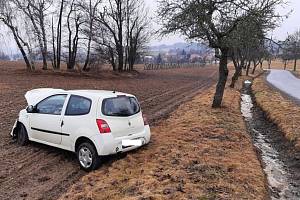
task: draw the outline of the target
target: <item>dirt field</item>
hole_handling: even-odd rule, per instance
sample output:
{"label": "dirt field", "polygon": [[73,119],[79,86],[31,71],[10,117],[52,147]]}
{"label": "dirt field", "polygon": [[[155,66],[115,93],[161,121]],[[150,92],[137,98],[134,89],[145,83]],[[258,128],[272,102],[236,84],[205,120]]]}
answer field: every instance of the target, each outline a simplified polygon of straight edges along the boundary
{"label": "dirt field", "polygon": [[[216,82],[217,72],[217,67],[209,67],[193,69],[182,69],[158,71],[142,71],[133,75],[129,74],[121,75],[104,72],[96,77],[89,75],[80,75],[73,73],[42,72],[38,71],[32,74],[24,71],[20,63],[8,63],[2,62],[0,65],[0,93],[1,97],[0,108],[1,119],[0,124],[0,186],[0,199],[55,199],[67,190],[67,188],[85,174],[80,170],[73,154],[65,151],[60,150],[43,145],[32,143],[28,146],[24,147],[17,146],[10,138],[9,133],[19,110],[27,106],[23,95],[28,90],[40,87],[49,87],[69,89],[106,89],[127,92],[137,95],[142,105],[143,110],[148,116],[152,124],[157,120],[165,117],[183,102],[190,99],[198,93],[205,90]],[[107,162],[112,162],[117,158],[112,158]]]}
{"label": "dirt field", "polygon": [[150,144],[138,150],[128,153],[126,157],[103,165],[99,170],[88,174],[74,184],[68,192],[60,200],[121,200],[163,200],[168,199],[181,200],[185,199],[198,200],[221,199],[268,199],[268,194],[265,182],[265,177],[252,145],[250,136],[247,132],[243,119],[240,113],[240,92],[227,88],[222,109],[211,109],[210,102],[213,95],[213,89],[195,97],[192,101],[183,104],[168,118],[152,129],[152,138]]}

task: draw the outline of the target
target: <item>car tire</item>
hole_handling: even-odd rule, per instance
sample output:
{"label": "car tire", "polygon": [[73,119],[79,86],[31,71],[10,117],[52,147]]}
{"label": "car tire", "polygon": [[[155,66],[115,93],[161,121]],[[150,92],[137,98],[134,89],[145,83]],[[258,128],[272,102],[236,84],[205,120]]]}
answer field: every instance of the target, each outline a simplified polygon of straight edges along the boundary
{"label": "car tire", "polygon": [[97,152],[95,148],[92,144],[88,142],[83,142],[85,143],[80,144],[76,152],[77,156],[77,159],[80,166],[83,170],[88,172],[92,171],[96,169],[100,166],[101,162],[101,158],[99,157]]}
{"label": "car tire", "polygon": [[20,124],[18,130],[16,140],[18,145],[24,146],[28,144],[29,141],[27,131],[24,125],[22,124]]}

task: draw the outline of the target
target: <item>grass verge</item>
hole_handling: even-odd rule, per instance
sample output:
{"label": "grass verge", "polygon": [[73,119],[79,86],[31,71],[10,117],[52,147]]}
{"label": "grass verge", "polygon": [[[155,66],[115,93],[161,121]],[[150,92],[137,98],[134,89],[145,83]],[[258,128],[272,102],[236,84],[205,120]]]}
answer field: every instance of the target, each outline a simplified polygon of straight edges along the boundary
{"label": "grass verge", "polygon": [[182,105],[166,120],[152,129],[152,140],[150,144],[136,151],[129,152],[125,158],[105,163],[100,169],[85,176],[71,187],[67,193],[63,195],[60,199],[217,199],[264,199],[268,196],[265,181],[265,177],[252,145],[250,137],[247,133],[244,122],[240,113],[240,94],[237,90],[227,89],[224,99],[224,105],[222,109],[211,109],[211,100],[214,92],[211,88],[207,93],[196,96],[193,100]]}
{"label": "grass verge", "polygon": [[278,126],[284,134],[285,137],[290,141],[294,143],[296,148],[300,150],[300,128],[299,124],[300,118],[300,107],[287,98],[282,96],[279,92],[270,87],[266,82],[264,76],[255,79],[252,87],[258,106],[260,106],[266,114],[266,116]]}

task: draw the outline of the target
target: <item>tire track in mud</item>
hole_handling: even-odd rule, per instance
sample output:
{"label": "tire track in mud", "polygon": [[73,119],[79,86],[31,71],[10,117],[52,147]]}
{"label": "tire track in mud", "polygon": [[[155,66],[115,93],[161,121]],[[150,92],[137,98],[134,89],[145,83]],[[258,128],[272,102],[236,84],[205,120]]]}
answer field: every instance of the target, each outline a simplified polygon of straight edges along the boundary
{"label": "tire track in mud", "polygon": [[[181,93],[177,94],[170,98],[169,98],[162,103],[156,106],[157,107],[152,107],[149,112],[154,114],[147,118],[149,118],[150,123],[155,124],[159,123],[159,121],[165,118],[180,105],[185,102],[189,100],[198,94],[206,89],[210,86],[211,86],[212,82],[207,82],[202,84],[197,87],[191,88],[191,89]],[[147,110],[147,106],[143,106],[146,107]]]}
{"label": "tire track in mud", "polygon": [[[178,88],[158,95],[151,97],[140,102],[145,113],[152,113],[152,115],[147,116],[150,123],[155,125],[156,124],[161,120],[165,118],[175,109],[181,104],[189,100],[193,97],[197,95],[197,94],[210,87],[214,82],[214,77],[216,76],[217,72],[213,72],[209,77],[205,79],[192,84],[189,84]],[[158,101],[154,101],[154,99],[158,99],[159,98],[163,98]],[[154,104],[157,106],[152,106],[152,104]],[[171,97],[169,96],[167,95],[171,95]]]}
{"label": "tire track in mud", "polygon": [[[33,86],[27,87],[26,83],[14,86],[14,88],[6,92],[1,90],[3,99],[7,100],[2,102],[0,111],[2,122],[0,122],[1,131],[0,134],[1,138],[0,145],[0,199],[55,199],[68,189],[72,184],[86,173],[81,171],[76,161],[76,157],[73,153],[44,145],[35,143],[31,143],[27,146],[21,147],[12,141],[8,134],[18,111],[24,107],[25,102],[23,94]],[[158,86],[158,88],[152,87],[153,83],[146,87],[142,86],[143,91],[139,93],[143,110],[149,117],[150,123],[155,124],[164,118],[183,102],[187,101],[197,94],[202,92],[216,81],[216,76],[217,70],[203,69],[203,73],[208,75],[203,75],[197,80],[190,82],[186,81],[182,84],[176,85],[170,85],[169,89],[164,86],[164,88],[159,87],[160,82],[153,84]],[[113,162],[117,161],[118,157],[115,156],[104,163],[102,167],[105,171]],[[165,77],[162,76],[152,81],[162,80],[166,82]],[[49,76],[43,76],[39,78],[45,79],[49,78]],[[50,86],[55,88],[55,84]],[[84,84],[80,87],[86,87]],[[23,80],[19,76],[18,79]],[[37,84],[38,88],[41,85]]]}

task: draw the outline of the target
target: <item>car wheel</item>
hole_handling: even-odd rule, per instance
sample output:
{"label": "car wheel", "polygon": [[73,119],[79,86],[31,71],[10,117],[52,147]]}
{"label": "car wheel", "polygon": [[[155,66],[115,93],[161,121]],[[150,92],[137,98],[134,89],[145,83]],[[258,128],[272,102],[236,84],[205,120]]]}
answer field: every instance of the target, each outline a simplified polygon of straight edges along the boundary
{"label": "car wheel", "polygon": [[20,146],[25,146],[29,141],[27,132],[25,126],[22,124],[20,124],[18,129],[17,136],[17,144],[22,145]]}
{"label": "car wheel", "polygon": [[97,152],[94,146],[91,144],[87,142],[85,142],[80,145],[79,146],[77,150],[77,158],[81,168],[86,171],[89,172],[98,168],[101,162]]}

